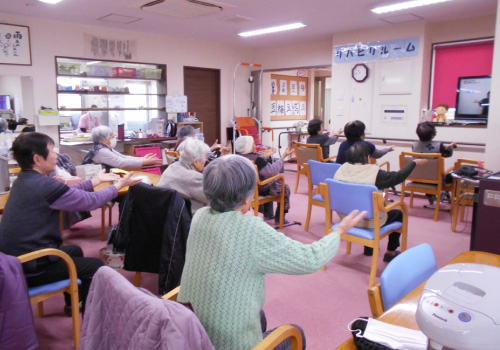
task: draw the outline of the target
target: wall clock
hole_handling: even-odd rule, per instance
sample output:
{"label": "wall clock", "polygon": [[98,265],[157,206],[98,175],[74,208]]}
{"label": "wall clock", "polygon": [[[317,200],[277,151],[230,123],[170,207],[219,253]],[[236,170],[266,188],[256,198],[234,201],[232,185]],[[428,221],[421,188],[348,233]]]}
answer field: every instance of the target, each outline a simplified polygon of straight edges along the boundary
{"label": "wall clock", "polygon": [[367,66],[364,64],[357,64],[353,67],[352,72],[352,77],[355,81],[360,83],[365,81],[368,77],[369,70]]}

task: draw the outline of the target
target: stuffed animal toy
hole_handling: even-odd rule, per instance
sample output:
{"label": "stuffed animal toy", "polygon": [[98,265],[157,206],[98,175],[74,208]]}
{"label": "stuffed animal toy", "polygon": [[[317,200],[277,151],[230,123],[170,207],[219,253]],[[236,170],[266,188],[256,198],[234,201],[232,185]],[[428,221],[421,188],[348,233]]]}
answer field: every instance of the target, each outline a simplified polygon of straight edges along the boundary
{"label": "stuffed animal toy", "polygon": [[441,104],[437,106],[435,110],[436,114],[437,114],[433,121],[440,123],[445,123],[446,121],[446,116],[445,114],[447,113],[449,106],[450,105],[445,104]]}

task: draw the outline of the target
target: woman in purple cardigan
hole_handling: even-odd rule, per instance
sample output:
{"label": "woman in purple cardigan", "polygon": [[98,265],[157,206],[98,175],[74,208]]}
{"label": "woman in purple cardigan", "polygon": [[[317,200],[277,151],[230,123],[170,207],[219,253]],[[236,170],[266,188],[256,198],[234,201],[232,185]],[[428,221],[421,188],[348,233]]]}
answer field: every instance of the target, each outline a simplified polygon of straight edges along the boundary
{"label": "woman in purple cardigan", "polygon": [[[60,211],[90,211],[98,208],[117,196],[119,188],[138,184],[142,180],[131,178],[132,173],[120,180],[118,175],[101,172],[92,179],[72,186],[67,185],[47,176],[56,169],[58,155],[54,150],[54,141],[48,136],[42,133],[33,132],[21,134],[12,145],[13,156],[22,169],[14,183],[0,223],[0,251],[6,254],[16,256],[45,248],[54,248],[62,250],[71,256],[76,266],[78,277],[81,281],[80,292],[83,308],[93,275],[102,264],[99,259],[83,257],[82,249],[75,245],[63,245],[59,224]],[[23,265],[27,278],[28,286],[32,287],[62,280],[69,278],[66,265],[62,259],[51,257],[44,257]],[[116,180],[120,181],[100,191],[94,192],[94,187],[101,183]],[[70,304],[70,297],[66,296],[66,309]]]}
{"label": "woman in purple cardigan", "polygon": [[[235,152],[255,162],[259,171],[259,176],[261,181],[265,180],[282,172],[284,164],[284,159],[293,153],[294,149],[287,149],[284,153],[282,157],[272,162],[269,161],[271,156],[276,152],[276,148],[270,148],[265,151],[262,157],[256,153],[256,146],[253,137],[249,136],[240,136],[235,142]],[[277,180],[265,185],[259,187],[259,194],[262,195],[281,195],[281,180]],[[279,203],[274,216],[273,215],[273,203],[271,202],[263,205],[264,217],[265,220],[275,219],[275,223],[279,224],[280,219],[279,215],[280,211]],[[288,185],[285,185],[285,202],[284,209],[285,215],[288,211],[290,206],[290,189]],[[288,220],[284,219],[285,224],[290,223]]]}

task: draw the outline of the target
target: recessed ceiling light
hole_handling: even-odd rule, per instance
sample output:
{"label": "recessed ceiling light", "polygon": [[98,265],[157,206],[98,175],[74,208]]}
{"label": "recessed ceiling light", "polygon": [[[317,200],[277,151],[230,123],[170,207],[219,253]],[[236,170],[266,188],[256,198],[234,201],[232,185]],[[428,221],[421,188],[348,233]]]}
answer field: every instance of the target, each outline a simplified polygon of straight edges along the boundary
{"label": "recessed ceiling light", "polygon": [[257,30],[239,33],[238,35],[245,37],[246,37],[265,34],[283,31],[301,28],[307,26],[301,23],[294,23],[292,24],[285,25],[273,27]]}
{"label": "recessed ceiling light", "polygon": [[45,3],[53,4],[56,4],[62,1],[63,0],[37,0]]}
{"label": "recessed ceiling light", "polygon": [[412,1],[408,1],[391,5],[383,6],[372,9],[371,11],[378,14],[407,9],[422,6],[434,4],[448,1],[452,1],[450,0],[414,0]]}

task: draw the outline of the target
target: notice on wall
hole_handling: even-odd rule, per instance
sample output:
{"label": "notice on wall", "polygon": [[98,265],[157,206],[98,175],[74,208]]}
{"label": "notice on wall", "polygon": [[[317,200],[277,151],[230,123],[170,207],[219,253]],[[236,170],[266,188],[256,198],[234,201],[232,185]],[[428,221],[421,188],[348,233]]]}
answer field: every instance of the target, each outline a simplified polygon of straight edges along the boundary
{"label": "notice on wall", "polygon": [[270,101],[270,115],[272,116],[276,116],[277,114],[277,101]]}
{"label": "notice on wall", "polygon": [[279,94],[282,95],[288,95],[287,82],[287,80],[280,80],[280,90]]}
{"label": "notice on wall", "polygon": [[132,60],[137,59],[137,47],[136,40],[126,39],[119,39],[100,36],[89,34],[84,34],[84,52],[86,57],[105,59],[117,59]]}
{"label": "notice on wall", "polygon": [[293,116],[292,101],[288,100],[286,100],[285,103],[285,115],[288,116]]}
{"label": "notice on wall", "polygon": [[307,113],[307,102],[305,101],[299,101],[300,105],[299,109],[300,107],[299,115],[306,115]]}
{"label": "notice on wall", "polygon": [[306,86],[306,82],[304,81],[300,81],[299,84],[299,95],[301,96],[305,96],[307,95]]}
{"label": "notice on wall", "polygon": [[298,92],[297,81],[291,80],[290,83],[290,95],[295,96],[299,95],[298,94]]}
{"label": "notice on wall", "polygon": [[188,112],[187,105],[187,96],[173,96],[167,95],[166,98],[166,109],[167,113],[184,113]]}
{"label": "notice on wall", "polygon": [[271,79],[271,94],[273,95],[277,95],[277,80],[275,79]]}
{"label": "notice on wall", "polygon": [[284,116],[285,114],[285,101],[281,100],[275,102],[277,102],[277,116]]}

